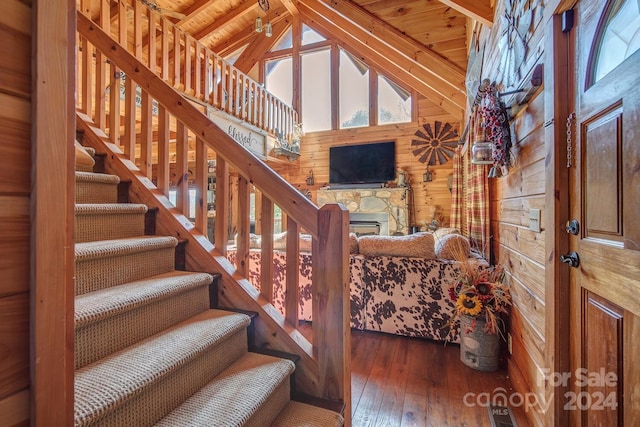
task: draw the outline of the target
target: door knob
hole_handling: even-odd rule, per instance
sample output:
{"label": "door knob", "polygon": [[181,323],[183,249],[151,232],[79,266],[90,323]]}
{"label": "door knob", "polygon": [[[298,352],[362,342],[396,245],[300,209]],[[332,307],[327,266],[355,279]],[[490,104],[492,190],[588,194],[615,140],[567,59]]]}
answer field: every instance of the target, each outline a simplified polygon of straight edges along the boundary
{"label": "door knob", "polygon": [[574,268],[579,266],[580,264],[580,259],[578,253],[574,251],[566,255],[561,255],[560,258],[561,262],[569,264],[569,266],[574,267]]}
{"label": "door knob", "polygon": [[568,221],[565,228],[567,232],[574,235],[578,235],[579,231],[579,224],[578,220],[574,219],[569,221]]}

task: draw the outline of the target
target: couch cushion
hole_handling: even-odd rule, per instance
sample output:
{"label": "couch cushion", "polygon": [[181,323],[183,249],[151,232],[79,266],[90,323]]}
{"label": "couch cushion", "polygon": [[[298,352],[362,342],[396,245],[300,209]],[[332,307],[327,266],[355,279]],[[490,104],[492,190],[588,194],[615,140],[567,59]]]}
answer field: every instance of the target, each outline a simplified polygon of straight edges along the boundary
{"label": "couch cushion", "polygon": [[444,259],[462,261],[467,259],[470,255],[470,245],[469,241],[466,237],[459,234],[448,234],[435,240],[435,254],[438,259]]}
{"label": "couch cushion", "polygon": [[430,259],[435,259],[434,242],[433,234],[424,232],[403,236],[361,236],[358,240],[360,254],[367,256],[391,256],[410,257]]}
{"label": "couch cushion", "polygon": [[434,238],[436,241],[441,238],[447,235],[452,234],[461,234],[459,230],[456,228],[447,227],[443,227],[435,230],[433,233]]}

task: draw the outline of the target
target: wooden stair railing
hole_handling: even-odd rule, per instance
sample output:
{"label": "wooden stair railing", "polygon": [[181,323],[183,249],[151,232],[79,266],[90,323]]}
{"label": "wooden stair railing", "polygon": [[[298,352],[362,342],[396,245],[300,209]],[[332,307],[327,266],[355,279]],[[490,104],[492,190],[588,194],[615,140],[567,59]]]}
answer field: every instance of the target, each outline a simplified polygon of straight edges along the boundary
{"label": "wooden stair railing", "polygon": [[[290,141],[295,126],[298,122],[298,114],[294,109],[264,89],[264,87],[234,67],[190,35],[181,30],[167,19],[137,0],[118,0],[114,2],[101,0],[78,0],[79,10],[102,28],[139,60],[177,90],[218,110],[238,118],[272,135],[280,135],[285,141]],[[112,64],[108,79],[106,72],[96,75],[96,93],[79,91],[81,100],[80,109],[85,112],[85,105],[90,105],[93,97],[104,97],[104,91],[99,88],[108,86],[118,92],[123,84],[119,70]],[[106,116],[103,109],[96,112],[96,122],[101,126],[105,124]],[[109,114],[114,128],[118,114]],[[111,111],[116,113],[117,106],[112,101]],[[96,59],[102,59],[101,53],[96,52]],[[92,47],[82,44],[83,51]],[[130,83],[127,79],[124,84],[127,90]]]}
{"label": "wooden stair railing", "polygon": [[[346,426],[350,418],[350,351],[348,253],[348,212],[340,205],[328,205],[319,209],[287,182],[202,114],[202,107],[189,101],[125,49],[98,25],[79,12],[77,16],[77,28],[80,40],[78,58],[79,94],[97,94],[78,111],[78,128],[84,132],[84,140],[99,151],[108,152],[106,170],[132,181],[130,190],[132,199],[158,208],[158,232],[188,239],[187,266],[190,270],[220,272],[221,278],[220,300],[222,304],[260,313],[256,328],[258,345],[297,354],[301,357],[295,381],[302,392],[313,396],[344,402]],[[263,237],[272,232],[273,206],[278,205],[287,215],[288,245],[286,251],[287,273],[284,316],[273,307],[272,276],[273,243],[271,239],[262,239],[263,290],[259,292],[251,285],[246,275],[249,258],[249,201],[250,183],[262,193],[261,213]],[[312,278],[313,308],[312,341],[307,340],[298,329],[298,233],[303,229],[312,236],[313,272]],[[107,62],[127,75],[127,87],[124,93],[124,138],[110,126],[107,135],[102,116],[112,115],[111,107],[118,104],[99,90],[106,82],[99,76],[106,75]],[[209,152],[214,152],[216,160],[216,227],[213,245],[205,238],[207,207],[206,192]],[[237,222],[237,262],[234,267],[226,258],[228,211],[234,197],[239,218]],[[188,220],[188,147],[195,143],[195,187],[198,193],[195,225]],[[175,208],[168,199],[169,152],[175,140],[176,172],[179,178]],[[231,170],[238,175],[237,194],[230,194]],[[150,181],[155,166],[158,188]],[[157,147],[157,156],[152,156],[152,147]],[[141,101],[138,109],[135,99],[138,95]],[[135,166],[137,156],[140,167]]]}

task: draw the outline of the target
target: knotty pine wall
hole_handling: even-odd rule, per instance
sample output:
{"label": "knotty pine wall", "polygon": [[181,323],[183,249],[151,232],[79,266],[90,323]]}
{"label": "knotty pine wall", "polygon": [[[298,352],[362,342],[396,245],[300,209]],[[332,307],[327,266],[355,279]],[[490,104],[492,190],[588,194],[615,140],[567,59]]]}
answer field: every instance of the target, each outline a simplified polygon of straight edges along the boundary
{"label": "knotty pine wall", "polygon": [[[433,130],[435,120],[452,124],[460,132],[460,118],[453,117],[431,102],[420,95],[417,102],[418,114],[418,122],[359,128],[344,130],[306,133],[301,142],[301,157],[293,163],[284,162],[270,165],[287,180],[303,192],[309,191],[313,201],[317,203],[316,192],[320,188],[329,184],[329,147],[333,146],[392,140],[396,141],[396,167],[409,173],[413,203],[412,225],[419,225],[424,221],[428,223],[435,218],[443,225],[449,224],[451,196],[448,186],[448,178],[452,173],[452,162],[450,161],[443,165],[429,166],[434,178],[432,182],[423,183],[423,175],[426,170],[426,164],[421,163],[412,153],[411,141],[416,131],[425,123],[430,123]],[[312,169],[315,182],[313,186],[307,186],[306,179]]]}
{"label": "knotty pine wall", "polygon": [[[513,301],[513,308],[510,319],[512,342],[512,354],[508,362],[508,368],[517,391],[521,393],[535,392],[544,397],[544,388],[540,380],[542,370],[545,366],[544,350],[545,346],[545,222],[541,222],[541,232],[529,231],[529,210],[533,208],[542,209],[544,219],[545,199],[544,93],[542,87],[524,109],[517,114],[511,124],[514,164],[507,176],[490,180],[490,198],[492,253],[494,260],[504,265],[508,269]],[[480,30],[480,44],[486,45],[482,78],[495,79],[502,55],[497,46],[505,29],[501,17],[505,14],[504,0],[497,1],[493,28]],[[521,76],[513,87],[502,89],[505,91],[526,85],[530,80],[530,72],[536,64],[541,62],[544,49],[542,7],[535,11],[530,35],[528,54],[520,70]],[[529,410],[527,414],[535,425],[543,425],[542,414]],[[518,0],[520,7],[541,2]],[[505,99],[507,106],[512,104],[513,96]]]}
{"label": "knotty pine wall", "polygon": [[30,250],[31,142],[30,138],[31,54],[31,3],[10,0],[4,1],[0,17],[0,57],[4,58],[0,62],[0,425],[29,425],[29,342]]}

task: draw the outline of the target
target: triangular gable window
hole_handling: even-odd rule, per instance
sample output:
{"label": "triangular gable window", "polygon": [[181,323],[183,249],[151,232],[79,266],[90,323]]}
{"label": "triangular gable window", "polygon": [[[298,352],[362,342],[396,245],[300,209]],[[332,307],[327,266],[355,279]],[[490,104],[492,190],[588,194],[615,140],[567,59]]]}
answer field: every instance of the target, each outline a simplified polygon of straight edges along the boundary
{"label": "triangular gable window", "polygon": [[244,51],[247,47],[249,45],[244,45],[235,51],[224,57],[224,60],[232,65],[234,65],[234,64],[239,57]]}
{"label": "triangular gable window", "polygon": [[640,0],[612,0],[608,3],[600,21],[589,61],[589,86],[594,84],[605,76],[640,48]]}
{"label": "triangular gable window", "polygon": [[287,49],[291,49],[293,47],[292,38],[292,30],[291,25],[287,30],[281,37],[271,50],[271,52],[275,52],[281,50]]}
{"label": "triangular gable window", "polygon": [[305,24],[303,24],[302,29],[302,44],[303,46],[319,42],[326,41],[326,38],[321,35],[311,28]]}

